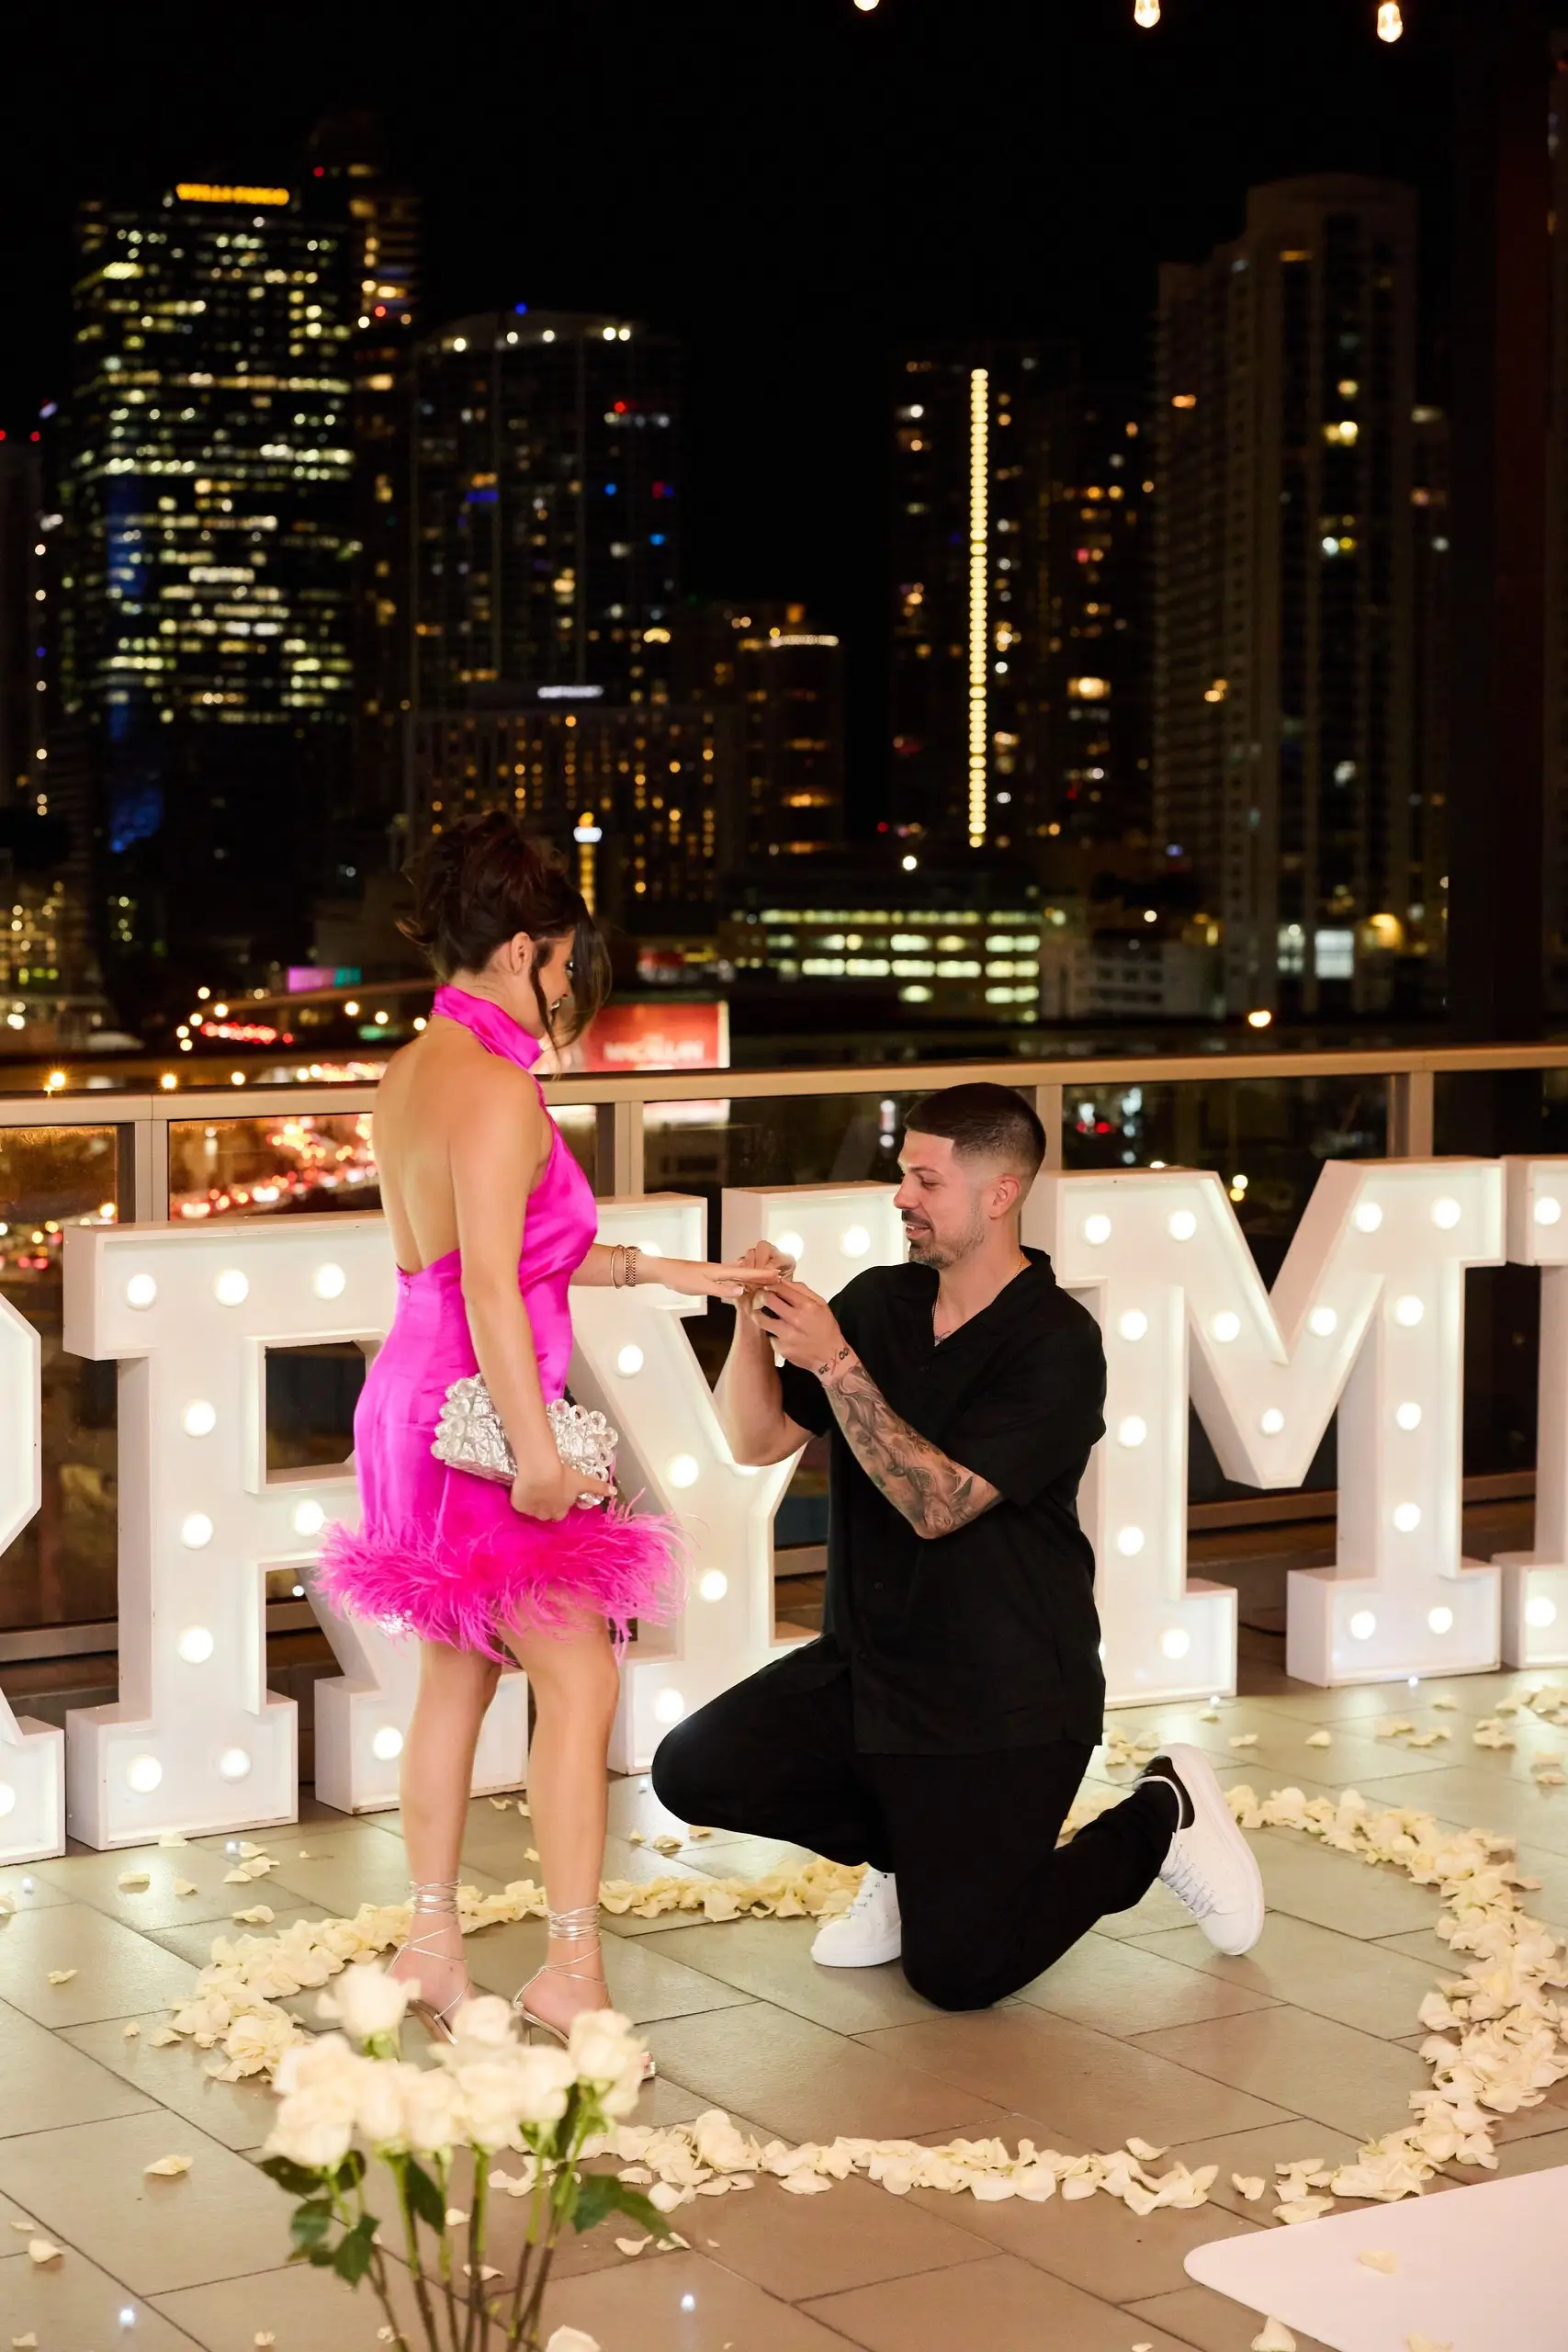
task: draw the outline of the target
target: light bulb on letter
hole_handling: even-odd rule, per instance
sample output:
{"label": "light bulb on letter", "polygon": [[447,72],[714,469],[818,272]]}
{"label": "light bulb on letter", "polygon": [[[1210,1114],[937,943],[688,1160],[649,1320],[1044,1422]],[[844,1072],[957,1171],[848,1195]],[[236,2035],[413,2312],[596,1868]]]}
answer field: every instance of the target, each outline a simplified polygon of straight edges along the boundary
{"label": "light bulb on letter", "polygon": [[178,1637],[176,1645],[177,1654],[186,1663],[203,1664],[212,1657],[215,1645],[213,1634],[205,1626],[194,1625],[186,1628]]}
{"label": "light bulb on letter", "polygon": [[215,1295],[221,1305],[232,1306],[244,1303],[249,1292],[248,1277],[237,1268],[220,1272],[214,1283]]}
{"label": "light bulb on letter", "polygon": [[622,1377],[632,1377],[642,1370],[645,1359],[642,1349],[632,1342],[620,1348],[616,1357],[616,1371]]}
{"label": "light bulb on letter", "polygon": [[186,1434],[198,1438],[210,1433],[216,1425],[217,1415],[215,1408],[209,1401],[197,1399],[188,1403],[182,1417],[182,1425]]}

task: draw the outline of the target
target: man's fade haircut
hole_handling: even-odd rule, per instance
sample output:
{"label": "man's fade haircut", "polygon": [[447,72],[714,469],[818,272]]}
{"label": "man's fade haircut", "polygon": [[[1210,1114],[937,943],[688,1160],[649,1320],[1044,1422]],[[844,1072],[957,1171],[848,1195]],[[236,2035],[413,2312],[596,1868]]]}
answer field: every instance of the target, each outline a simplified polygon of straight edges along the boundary
{"label": "man's fade haircut", "polygon": [[1046,1139],[1043,1125],[1033,1110],[1014,1089],[990,1082],[970,1082],[932,1092],[914,1103],[907,1117],[906,1130],[950,1138],[959,1157],[999,1161],[1008,1171],[1019,1175],[1026,1191],[1045,1157]]}

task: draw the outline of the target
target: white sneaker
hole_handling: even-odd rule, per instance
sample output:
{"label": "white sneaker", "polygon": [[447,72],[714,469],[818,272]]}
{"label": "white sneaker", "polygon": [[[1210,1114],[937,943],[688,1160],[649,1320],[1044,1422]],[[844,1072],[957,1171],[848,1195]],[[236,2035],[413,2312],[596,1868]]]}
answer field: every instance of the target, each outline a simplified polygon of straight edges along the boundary
{"label": "white sneaker", "polygon": [[853,1902],[845,1912],[825,1924],[812,1942],[811,1956],[818,1964],[829,1967],[870,1967],[897,1961],[901,1952],[901,1922],[895,1875],[867,1867]]}
{"label": "white sneaker", "polygon": [[[1222,1786],[1206,1757],[1193,1747],[1176,1743],[1164,1751],[1163,1760],[1168,1763],[1189,1799],[1193,1818],[1174,1836],[1158,1877],[1187,1906],[1214,1949],[1235,1957],[1249,1951],[1261,1935],[1265,1915],[1264,1890],[1258,1860],[1230,1813]],[[1150,1767],[1154,1778],[1165,1778]]]}

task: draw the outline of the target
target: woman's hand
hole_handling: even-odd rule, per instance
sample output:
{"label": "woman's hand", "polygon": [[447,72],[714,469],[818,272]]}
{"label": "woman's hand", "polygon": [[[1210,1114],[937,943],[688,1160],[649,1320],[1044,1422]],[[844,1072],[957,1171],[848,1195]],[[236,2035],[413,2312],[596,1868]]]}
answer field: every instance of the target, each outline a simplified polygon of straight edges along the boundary
{"label": "woman's hand", "polygon": [[610,1483],[572,1467],[558,1456],[551,1464],[520,1469],[511,1489],[512,1506],[519,1512],[547,1521],[558,1521],[567,1517],[583,1497],[596,1502],[609,1499],[614,1492]]}
{"label": "woman's hand", "polygon": [[[638,1284],[656,1282],[686,1295],[712,1297],[735,1302],[777,1280],[779,1263],[791,1264],[764,1244],[750,1250],[739,1262],[730,1264],[639,1255],[637,1270]],[[757,1257],[757,1248],[769,1251],[769,1262],[762,1262]]]}

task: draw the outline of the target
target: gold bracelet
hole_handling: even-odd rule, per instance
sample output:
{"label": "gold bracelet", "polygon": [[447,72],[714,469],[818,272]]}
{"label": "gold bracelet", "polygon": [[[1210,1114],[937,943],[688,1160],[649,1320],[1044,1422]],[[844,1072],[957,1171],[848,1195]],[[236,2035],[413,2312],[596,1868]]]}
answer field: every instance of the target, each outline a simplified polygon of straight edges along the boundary
{"label": "gold bracelet", "polygon": [[624,1286],[625,1273],[626,1245],[612,1245],[611,1255],[611,1271],[612,1285],[618,1288]]}
{"label": "gold bracelet", "polygon": [[639,1251],[639,1245],[626,1245],[626,1287],[636,1287],[637,1281]]}

